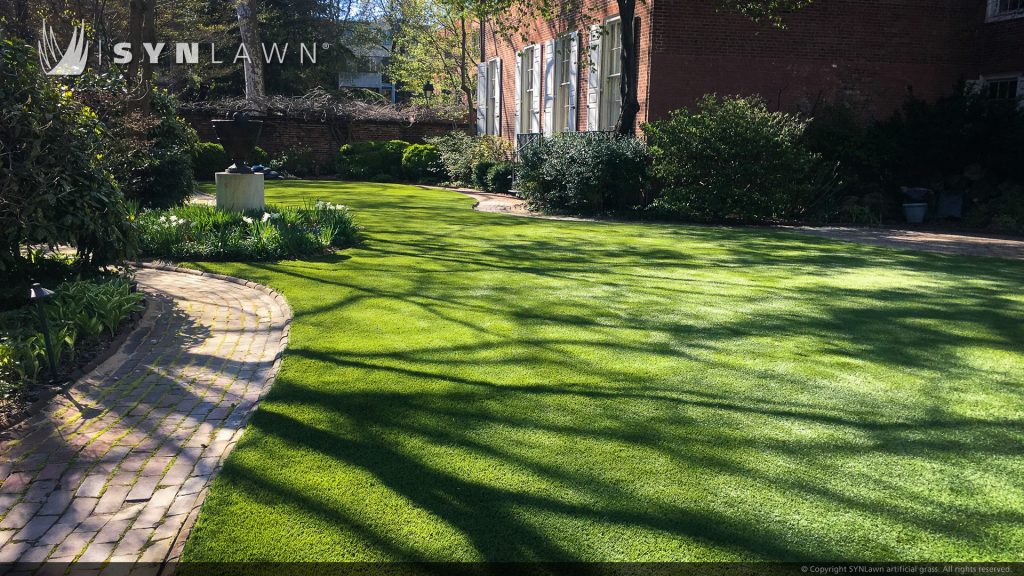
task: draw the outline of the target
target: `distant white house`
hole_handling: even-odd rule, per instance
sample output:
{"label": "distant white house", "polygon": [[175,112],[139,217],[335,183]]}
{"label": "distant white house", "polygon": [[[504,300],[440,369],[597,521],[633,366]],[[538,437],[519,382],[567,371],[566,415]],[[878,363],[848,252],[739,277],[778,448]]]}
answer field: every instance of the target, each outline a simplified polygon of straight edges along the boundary
{"label": "distant white house", "polygon": [[378,92],[389,98],[391,102],[395,102],[397,95],[395,85],[385,76],[385,70],[390,57],[393,44],[390,34],[381,34],[380,38],[369,41],[365,38],[366,30],[350,29],[343,36],[344,43],[353,57],[345,70],[338,72],[338,88],[366,89]]}

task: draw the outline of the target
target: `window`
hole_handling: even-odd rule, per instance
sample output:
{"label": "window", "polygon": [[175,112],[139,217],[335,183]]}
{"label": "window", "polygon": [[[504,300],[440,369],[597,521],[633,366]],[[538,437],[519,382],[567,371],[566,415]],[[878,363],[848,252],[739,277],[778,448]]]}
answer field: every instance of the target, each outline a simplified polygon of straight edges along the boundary
{"label": "window", "polygon": [[601,94],[599,124],[600,130],[612,130],[617,122],[621,108],[620,80],[621,76],[621,20],[617,18],[606,22],[602,40],[601,69]]}
{"label": "window", "polygon": [[500,97],[499,86],[500,79],[498,69],[498,62],[495,58],[487,62],[487,72],[486,93],[482,100],[487,103],[486,124],[486,134],[491,135],[499,134],[499,128],[496,111],[499,104],[498,98]]}
{"label": "window", "polygon": [[568,34],[556,38],[554,45],[555,68],[554,75],[555,100],[554,117],[552,132],[564,132],[570,130],[570,118],[573,112],[571,99],[572,81],[572,52],[573,36]]}
{"label": "window", "polygon": [[494,58],[485,62],[477,63],[477,134],[482,135],[486,134],[495,135],[501,135],[501,112],[502,72],[501,59]]}
{"label": "window", "polygon": [[988,8],[987,21],[1024,17],[1024,0],[988,0]]}
{"label": "window", "polygon": [[533,120],[539,112],[536,108],[536,104],[539,100],[537,80],[539,76],[539,72],[536,67],[539,60],[539,45],[525,47],[521,54],[520,65],[520,95],[519,133],[531,133],[537,131]]}
{"label": "window", "polygon": [[982,94],[986,99],[1003,101],[1010,100],[1016,100],[1018,96],[1018,92],[1020,81],[1019,77],[985,79],[982,85]]}

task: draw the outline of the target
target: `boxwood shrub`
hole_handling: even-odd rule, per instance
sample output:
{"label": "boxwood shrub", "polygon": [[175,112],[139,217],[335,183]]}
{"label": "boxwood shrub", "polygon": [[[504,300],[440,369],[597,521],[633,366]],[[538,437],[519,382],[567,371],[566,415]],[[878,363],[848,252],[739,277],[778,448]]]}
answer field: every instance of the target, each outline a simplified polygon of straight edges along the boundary
{"label": "boxwood shrub", "polygon": [[494,165],[488,170],[486,178],[489,190],[498,193],[508,194],[512,189],[515,171],[515,164],[511,162],[501,162]]}
{"label": "boxwood shrub", "polygon": [[488,159],[483,159],[474,164],[473,169],[473,184],[475,188],[486,191],[492,191],[487,176],[489,172],[497,163]]}
{"label": "boxwood shrub", "polygon": [[410,143],[399,140],[389,141],[371,141],[346,144],[342,146],[337,157],[335,166],[338,176],[344,179],[397,180],[402,177],[402,164],[403,156]]}
{"label": "boxwood shrub", "polygon": [[213,180],[216,173],[224,170],[233,163],[221,144],[213,142],[200,142],[195,149],[193,159],[194,172],[196,180]]}
{"label": "boxwood shrub", "polygon": [[629,209],[642,205],[646,198],[648,154],[644,141],[603,133],[561,133],[553,137],[535,140],[521,148],[517,179],[519,192],[532,208],[550,212],[588,214]]}
{"label": "boxwood shrub", "polygon": [[436,146],[429,144],[412,144],[404,152],[402,158],[402,167],[405,177],[414,182],[435,182],[440,180],[443,169],[440,154]]}

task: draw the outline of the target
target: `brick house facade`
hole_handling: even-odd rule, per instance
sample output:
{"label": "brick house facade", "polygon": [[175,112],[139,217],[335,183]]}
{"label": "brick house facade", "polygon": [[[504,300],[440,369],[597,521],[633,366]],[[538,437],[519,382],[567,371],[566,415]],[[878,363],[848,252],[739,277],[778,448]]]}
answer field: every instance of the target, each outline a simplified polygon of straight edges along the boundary
{"label": "brick house facade", "polygon": [[[819,0],[804,9],[785,15],[785,30],[754,23],[740,14],[716,10],[715,0],[649,0],[638,4],[634,24],[637,34],[639,124],[692,104],[706,93],[760,95],[775,109],[812,113],[822,105],[838,103],[849,105],[867,118],[885,118],[910,96],[930,100],[955,90],[963,81],[998,98],[1024,97],[1024,0]],[[528,22],[513,40],[488,32],[485,61],[478,68],[478,100],[477,133],[499,134],[510,139],[519,134],[609,129],[614,123],[616,102],[614,57],[617,47],[617,7],[615,1],[591,0],[581,13],[553,19]]]}

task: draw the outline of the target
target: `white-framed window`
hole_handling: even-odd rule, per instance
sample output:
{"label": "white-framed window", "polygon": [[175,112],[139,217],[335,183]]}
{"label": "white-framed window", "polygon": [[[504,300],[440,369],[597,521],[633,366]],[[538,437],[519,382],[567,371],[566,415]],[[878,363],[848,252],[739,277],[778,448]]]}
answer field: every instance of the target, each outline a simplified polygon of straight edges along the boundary
{"label": "white-framed window", "polygon": [[983,97],[989,100],[1008,101],[1019,99],[1021,93],[1022,81],[1021,76],[1007,76],[1003,77],[986,78],[982,80],[981,89],[981,93]]}
{"label": "white-framed window", "polygon": [[497,59],[493,59],[487,62],[488,70],[488,80],[487,97],[489,112],[487,116],[487,127],[486,134],[496,135],[500,133],[499,115],[496,113],[500,104],[500,87],[499,65]]}
{"label": "white-framed window", "polygon": [[1024,76],[1017,74],[1012,74],[1004,76],[999,76],[983,77],[979,83],[980,94],[987,100],[998,101],[1017,101],[1020,107],[1024,108]]}
{"label": "white-framed window", "polygon": [[620,89],[621,77],[621,54],[622,50],[621,39],[621,19],[616,17],[605,22],[602,40],[600,78],[601,85],[599,126],[599,130],[612,130],[617,122],[621,109],[621,93]]}
{"label": "white-framed window", "polygon": [[988,0],[987,16],[986,21],[996,21],[1024,17],[1024,0]]}
{"label": "white-framed window", "polygon": [[574,34],[565,34],[556,38],[554,44],[554,79],[553,86],[555,95],[554,110],[554,118],[552,128],[552,132],[563,132],[570,131],[572,126],[570,119],[574,113],[571,93],[574,89],[573,72],[574,68],[573,61],[573,54]]}
{"label": "white-framed window", "polygon": [[535,44],[522,49],[522,55],[519,59],[519,89],[519,133],[524,134],[535,131],[531,124],[535,113],[534,106],[535,94],[542,88],[534,81],[537,75],[536,60],[536,53],[541,47]]}
{"label": "white-framed window", "polygon": [[524,134],[539,132],[541,76],[540,64],[541,60],[541,48],[539,43],[525,47],[518,55],[517,60],[518,95],[517,126],[518,133]]}
{"label": "white-framed window", "polygon": [[501,135],[501,61],[497,58],[493,58],[485,62],[478,64],[477,91],[477,134]]}
{"label": "white-framed window", "polygon": [[1016,102],[1019,109],[1024,110],[1024,74],[1011,74],[1002,74],[983,76],[977,80],[967,82],[967,90],[971,93],[993,102]]}

